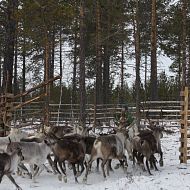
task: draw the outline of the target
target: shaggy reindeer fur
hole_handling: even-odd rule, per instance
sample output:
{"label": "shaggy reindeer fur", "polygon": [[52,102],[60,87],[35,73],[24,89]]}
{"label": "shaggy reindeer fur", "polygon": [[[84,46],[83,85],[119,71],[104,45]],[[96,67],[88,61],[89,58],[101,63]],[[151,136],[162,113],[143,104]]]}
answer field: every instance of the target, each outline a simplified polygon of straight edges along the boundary
{"label": "shaggy reindeer fur", "polygon": [[135,156],[139,162],[142,163],[143,163],[143,159],[145,156],[146,160],[146,163],[147,169],[150,175],[152,175],[150,171],[149,164],[148,162],[152,162],[156,170],[157,170],[156,164],[155,161],[154,153],[157,151],[156,140],[154,136],[151,131],[144,131],[144,132],[139,134],[139,135],[134,137],[133,140],[133,165],[135,162]]}
{"label": "shaggy reindeer fur", "polygon": [[[66,139],[62,138],[64,139],[58,140],[53,139],[55,140],[50,139],[46,140],[46,144],[50,147],[53,152],[55,156],[55,160],[54,161],[56,169],[61,176],[61,172],[63,173],[65,182],[67,181],[67,177],[65,171],[62,166],[62,164],[66,161],[67,161],[72,165],[73,171],[75,178],[75,182],[78,182],[77,178],[84,170],[84,165],[83,165],[85,154],[84,146],[81,143]],[[81,166],[81,172],[77,174],[75,166],[75,164],[77,164]],[[62,171],[60,172],[57,166],[57,161],[61,170]]]}
{"label": "shaggy reindeer fur", "polygon": [[11,142],[19,142],[22,138],[26,138],[28,135],[29,134],[25,132],[20,130],[21,129],[15,128],[11,128],[10,134],[8,136],[4,137],[0,137],[0,152],[5,152],[8,144],[10,142],[9,140],[10,138]]}
{"label": "shaggy reindeer fur", "polygon": [[[22,153],[24,157],[23,163],[27,163],[29,164],[32,175],[32,178],[34,182],[35,180],[35,176],[41,172],[44,167],[44,163],[46,162],[47,156],[51,153],[51,149],[43,142],[42,143],[28,142],[13,142],[7,146],[7,152],[11,152],[16,148],[20,148],[22,149]],[[38,166],[40,170],[34,171],[34,166],[36,165]]]}
{"label": "shaggy reindeer fur", "polygon": [[[111,135],[101,136],[96,139],[93,145],[93,147],[91,153],[91,157],[88,163],[88,165],[84,179],[84,181],[86,181],[90,167],[92,163],[95,159],[100,158],[102,159],[102,163],[101,165],[103,173],[104,178],[106,178],[106,176],[104,168],[105,164],[111,159],[117,159],[121,161],[122,162],[123,160],[126,167],[127,165],[127,160],[125,155],[124,154],[124,144],[126,137],[127,139],[127,134],[123,131],[124,132],[119,132],[115,135]],[[108,166],[107,164],[107,173],[109,176],[109,171]]]}
{"label": "shaggy reindeer fur", "polygon": [[19,186],[18,185],[15,181],[11,174],[15,171],[19,162],[24,159],[24,158],[20,149],[16,149],[16,151],[15,151],[10,155],[6,153],[0,153],[0,183],[1,183],[3,176],[6,175],[16,187],[17,190],[21,190],[21,187]]}

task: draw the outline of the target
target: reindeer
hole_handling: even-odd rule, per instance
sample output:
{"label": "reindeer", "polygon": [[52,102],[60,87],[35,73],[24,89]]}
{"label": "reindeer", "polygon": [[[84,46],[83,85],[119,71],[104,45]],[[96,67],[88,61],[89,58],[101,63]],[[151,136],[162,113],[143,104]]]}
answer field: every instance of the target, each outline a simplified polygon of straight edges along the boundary
{"label": "reindeer", "polygon": [[156,153],[160,154],[160,158],[159,163],[162,168],[163,164],[163,154],[161,146],[161,139],[163,136],[164,127],[161,127],[156,124],[153,123],[152,122],[148,128],[151,129],[156,140],[156,144],[157,148]]}
{"label": "reindeer", "polygon": [[28,135],[29,134],[25,132],[20,130],[21,129],[15,128],[11,128],[10,134],[8,136],[4,137],[0,137],[0,148],[1,152],[5,152],[8,144],[9,144],[9,139],[13,142],[19,142],[22,138],[26,138]]}
{"label": "reindeer", "polygon": [[[62,172],[64,175],[64,177],[63,178],[66,183],[67,181],[67,176],[65,171],[62,166],[62,164],[66,161],[68,161],[72,166],[73,171],[75,179],[75,182],[78,183],[77,177],[81,175],[84,170],[84,165],[83,165],[85,154],[84,146],[81,143],[73,141],[74,140],[64,139],[55,139],[50,136],[46,138],[45,142],[51,149],[54,154],[55,157],[54,164],[56,168],[56,169],[60,175],[59,176],[60,181],[62,177]],[[75,167],[75,164],[79,164],[81,166],[81,170],[78,174]],[[58,162],[61,172],[59,170],[57,166],[57,162]]]}
{"label": "reindeer", "polygon": [[[146,160],[146,166],[148,171],[150,175],[152,175],[150,171],[149,164],[149,162],[153,164],[155,168],[155,170],[158,170],[156,166],[156,164],[154,154],[157,151],[156,140],[153,134],[152,135],[152,131],[143,131],[138,135],[133,138],[133,164],[135,164],[135,157],[138,159],[136,160],[142,164],[143,164],[143,160],[145,156]],[[143,168],[145,171],[144,167],[143,165]]]}
{"label": "reindeer", "polygon": [[[42,169],[44,168],[44,164],[46,161],[48,155],[52,152],[50,148],[47,146],[45,142],[40,143],[30,142],[13,142],[7,146],[7,152],[11,152],[16,148],[20,148],[22,149],[22,153],[24,157],[24,160],[21,162],[29,164],[32,176],[32,179],[35,183],[35,177],[36,175],[41,173]],[[36,170],[34,170],[34,166],[37,165],[38,167],[38,169]]]}
{"label": "reindeer", "polygon": [[15,181],[11,174],[15,171],[17,167],[19,162],[23,160],[24,160],[24,158],[22,154],[22,152],[20,148],[16,148],[18,149],[14,149],[14,150],[10,155],[7,153],[0,153],[0,183],[1,183],[3,176],[6,175],[16,187],[17,190],[22,190],[21,188]]}
{"label": "reindeer", "polygon": [[[126,157],[124,153],[124,142],[127,137],[128,139],[128,135],[126,131],[122,130],[123,131],[116,131],[118,132],[114,135],[111,135],[101,136],[96,139],[93,145],[93,148],[92,148],[90,160],[89,160],[87,169],[85,174],[84,181],[87,181],[87,177],[88,175],[89,169],[92,163],[95,159],[100,158],[102,159],[102,163],[101,165],[103,173],[103,177],[106,178],[106,176],[104,168],[105,164],[111,159],[117,159],[121,161],[122,165],[124,168],[127,167],[127,161]],[[109,169],[107,164],[107,175],[109,175]]]}

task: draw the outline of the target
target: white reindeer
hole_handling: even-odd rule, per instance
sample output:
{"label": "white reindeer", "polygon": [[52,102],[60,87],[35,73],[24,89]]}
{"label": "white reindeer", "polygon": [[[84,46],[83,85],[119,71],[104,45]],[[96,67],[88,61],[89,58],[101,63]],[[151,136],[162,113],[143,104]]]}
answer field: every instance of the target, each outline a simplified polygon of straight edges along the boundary
{"label": "white reindeer", "polygon": [[26,138],[28,135],[28,133],[21,130],[17,128],[11,128],[10,134],[8,136],[4,137],[0,137],[0,152],[5,152],[8,144],[10,142],[9,140],[10,138],[11,142],[19,142],[22,138]]}

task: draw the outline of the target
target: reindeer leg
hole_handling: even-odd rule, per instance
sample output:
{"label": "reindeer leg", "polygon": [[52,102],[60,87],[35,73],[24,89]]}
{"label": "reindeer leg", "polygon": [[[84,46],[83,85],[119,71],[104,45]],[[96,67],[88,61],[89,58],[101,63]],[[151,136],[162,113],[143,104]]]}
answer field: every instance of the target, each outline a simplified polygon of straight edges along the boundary
{"label": "reindeer leg", "polygon": [[107,159],[103,159],[101,165],[103,173],[104,178],[106,178],[106,176],[105,172],[104,167],[107,161]]}
{"label": "reindeer leg", "polygon": [[152,156],[151,154],[150,162],[154,167],[157,172],[158,170],[158,169],[156,165],[157,160],[156,159],[153,154]]}
{"label": "reindeer leg", "polygon": [[160,158],[159,163],[162,168],[163,166],[163,154],[162,150],[161,145],[162,144],[158,143],[157,153],[161,154],[160,155]]}
{"label": "reindeer leg", "polygon": [[63,167],[63,162],[61,162],[59,161],[58,163],[62,173],[65,175],[66,175],[65,170]]}
{"label": "reindeer leg", "polygon": [[54,160],[54,166],[56,171],[61,175],[61,173],[59,169],[58,168],[57,163],[58,161],[56,157]]}
{"label": "reindeer leg", "polygon": [[72,163],[73,172],[75,179],[75,183],[78,183],[77,174],[76,168],[74,163],[73,165]]}
{"label": "reindeer leg", "polygon": [[109,165],[109,159],[107,163],[106,163],[107,175],[108,177],[109,175],[109,168],[110,170]]}
{"label": "reindeer leg", "polygon": [[99,168],[100,158],[97,158],[96,161],[97,165],[96,168],[96,172],[99,172]]}
{"label": "reindeer leg", "polygon": [[161,149],[160,150],[160,158],[159,163],[162,168],[163,166],[163,153]]}
{"label": "reindeer leg", "polygon": [[133,155],[132,153],[133,159],[132,157],[133,161],[133,166],[135,166],[135,158],[137,158],[137,151],[135,150],[133,150]]}
{"label": "reindeer leg", "polygon": [[40,171],[40,167],[35,164],[34,167],[34,173],[33,177],[37,176],[37,175],[39,172]]}
{"label": "reindeer leg", "polygon": [[[64,177],[63,178],[65,183],[67,183],[67,176],[65,170],[63,169],[63,165],[62,165],[64,161],[63,162],[59,161],[58,162],[58,163],[62,173],[64,174]],[[56,165],[57,165],[57,164],[56,163]],[[57,169],[58,169],[58,168],[57,167]]]}
{"label": "reindeer leg", "polygon": [[16,187],[17,190],[21,190],[23,189],[19,186],[18,185],[15,181],[13,177],[12,178],[11,174],[7,174],[7,176]]}
{"label": "reindeer leg", "polygon": [[82,166],[81,167],[81,171],[80,171],[78,176],[80,176],[83,172],[85,168],[84,167],[83,160],[81,160],[78,165]]}
{"label": "reindeer leg", "polygon": [[87,177],[91,166],[93,161],[95,160],[93,159],[96,159],[91,157],[88,163],[86,170],[85,177],[83,178],[83,182],[87,182]]}
{"label": "reindeer leg", "polygon": [[1,171],[0,174],[0,184],[4,175],[4,172]]}
{"label": "reindeer leg", "polygon": [[[52,171],[44,164],[43,163],[43,167],[48,173],[52,173]],[[40,171],[40,173],[41,173],[41,172]]]}
{"label": "reindeer leg", "polygon": [[153,169],[154,168],[154,164],[153,161],[154,163],[153,159],[150,159],[150,169]]}
{"label": "reindeer leg", "polygon": [[32,179],[34,183],[36,182],[35,179],[34,171],[34,167],[33,164],[29,164],[31,173],[32,175]]}
{"label": "reindeer leg", "polygon": [[127,158],[124,154],[123,157],[123,163],[122,161],[124,173],[128,172],[127,171],[128,163],[127,162]]}
{"label": "reindeer leg", "polygon": [[112,160],[111,159],[109,160],[108,161],[109,170],[112,172],[114,172],[113,168],[112,170],[112,165],[111,164]]}
{"label": "reindeer leg", "polygon": [[[21,162],[18,164],[18,167],[19,175],[22,175],[22,171],[23,169],[25,175],[25,171],[26,173],[30,178],[31,179],[32,179],[32,175],[28,170],[25,165]],[[19,170],[20,170],[20,171],[19,172]]]}
{"label": "reindeer leg", "polygon": [[58,174],[57,173],[53,160],[51,158],[50,153],[47,157],[48,162],[52,169],[54,174]]}
{"label": "reindeer leg", "polygon": [[146,158],[146,166],[148,171],[150,175],[152,175],[150,171],[149,164],[148,162],[150,161]]}

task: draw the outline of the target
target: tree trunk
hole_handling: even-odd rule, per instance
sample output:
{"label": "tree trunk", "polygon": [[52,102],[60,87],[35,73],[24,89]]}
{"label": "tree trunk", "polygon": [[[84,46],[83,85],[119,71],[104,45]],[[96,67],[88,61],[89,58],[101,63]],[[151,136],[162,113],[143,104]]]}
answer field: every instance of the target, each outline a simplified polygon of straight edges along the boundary
{"label": "tree trunk", "polygon": [[80,58],[79,77],[80,97],[80,122],[83,127],[85,127],[86,119],[86,97],[85,80],[85,43],[84,45],[85,39],[85,22],[84,24],[85,16],[85,5],[84,0],[81,0],[80,5],[80,56],[79,54]]}
{"label": "tree trunk", "polygon": [[[104,104],[108,104],[109,102],[110,95],[109,88],[109,83],[110,79],[109,78],[110,62],[109,49],[107,44],[106,44],[104,48],[104,60],[103,75],[103,94],[102,92],[103,98],[103,102]],[[105,42],[107,43],[109,42]]]}
{"label": "tree trunk", "polygon": [[[53,28],[51,39],[51,53],[50,68],[50,73],[49,76],[50,74],[49,78],[54,78],[54,66],[55,52],[55,31]],[[50,89],[54,88],[53,87],[53,81],[50,85]]]}
{"label": "tree trunk", "polygon": [[2,72],[2,60],[1,47],[0,48],[0,95],[2,92],[2,78],[1,80]]}
{"label": "tree trunk", "polygon": [[[77,97],[76,92],[77,90],[76,85],[76,81],[77,65],[77,31],[75,28],[74,41],[74,53],[73,57],[74,55],[73,66],[73,71],[72,86],[72,103],[75,104],[77,103]],[[76,23],[77,25],[77,20]]]}
{"label": "tree trunk", "polygon": [[109,98],[110,100],[110,87],[109,89],[110,81],[110,54],[109,47],[110,49],[109,45],[110,37],[109,38],[110,34],[110,0],[107,0],[107,9],[106,14],[107,18],[106,23],[107,21],[106,26],[106,40],[104,48],[104,58],[103,75],[103,102],[104,104],[108,104],[110,102]]}
{"label": "tree trunk", "polygon": [[[50,70],[49,70],[50,68],[49,63],[50,63],[49,61],[50,49],[48,35],[46,30],[45,42],[44,57],[44,77],[45,81],[48,81],[49,80]],[[47,84],[45,87],[45,92],[46,94],[45,99],[45,103],[44,122],[46,126],[49,126],[49,108],[50,92],[50,84]]]}
{"label": "tree trunk", "polygon": [[156,15],[156,0],[152,0],[152,9],[151,26],[151,79],[150,77],[151,83],[151,100],[157,100],[158,96],[158,92],[157,75],[157,32]]}
{"label": "tree trunk", "polygon": [[[23,77],[22,84],[22,92],[23,94],[26,90],[26,72],[25,74],[26,70],[26,38],[24,33],[23,40],[23,49],[22,56],[23,60],[22,71],[22,79]],[[22,97],[22,102],[25,102],[25,96]]]}
{"label": "tree trunk", "polygon": [[177,57],[178,61],[178,74],[177,72],[178,78],[178,82],[177,80],[178,88],[178,95],[180,98],[180,92],[182,87],[181,78],[182,77],[181,74],[181,69],[182,71],[181,66],[181,64],[182,60],[181,62],[182,57],[181,52],[182,47],[181,46],[181,40],[179,36],[178,45],[178,53]]}
{"label": "tree trunk", "polygon": [[[24,30],[23,43],[23,49],[22,56],[23,60],[22,64],[23,62],[22,67],[22,92],[23,94],[26,90],[26,39],[25,32]],[[22,102],[25,102],[25,96],[22,96],[21,99]],[[22,110],[22,115],[23,115],[25,114],[24,107],[20,110]],[[25,122],[25,118],[23,116],[22,118],[23,122]]]}
{"label": "tree trunk", "polygon": [[122,40],[122,44],[121,49],[122,50],[121,57],[121,82],[120,97],[120,104],[124,104],[124,43]]}
{"label": "tree trunk", "polygon": [[182,15],[183,19],[182,21],[183,25],[182,32],[182,90],[184,90],[184,88],[186,85],[186,74],[187,60],[186,62],[187,55],[186,57],[187,45],[186,41],[187,39],[187,0],[182,0]]}
{"label": "tree trunk", "polygon": [[135,51],[136,67],[136,86],[135,84],[136,90],[136,112],[137,126],[141,125],[140,124],[140,38],[139,21],[139,0],[136,0],[136,19],[135,17],[136,23],[136,30],[135,28],[135,24],[134,27],[135,45]]}
{"label": "tree trunk", "polygon": [[12,93],[12,87],[13,71],[14,53],[15,40],[16,26],[17,21],[16,20],[16,14],[18,6],[18,1],[16,0],[8,0],[7,5],[7,19],[5,28],[6,32],[6,36],[5,37],[6,41],[5,46],[5,52],[3,68],[3,88],[4,92],[8,91],[6,92]]}
{"label": "tree trunk", "polygon": [[19,89],[17,77],[18,77],[17,69],[18,65],[17,67],[18,63],[18,52],[17,47],[18,49],[17,45],[18,41],[17,39],[17,35],[15,38],[15,55],[14,70],[14,95],[18,94],[19,93]]}
{"label": "tree trunk", "polygon": [[[60,75],[62,79],[63,68],[62,63],[62,28],[61,26],[59,34],[59,38],[60,42],[59,40],[59,46],[60,52],[58,53],[60,53],[59,57],[60,63]],[[62,84],[61,83],[61,78],[60,81],[60,88]]]}
{"label": "tree trunk", "polygon": [[100,35],[101,31],[100,24],[100,7],[99,0],[97,0],[96,3],[96,99],[95,103],[97,104],[101,104],[102,102],[102,65],[101,54],[102,56],[101,47],[101,42]]}
{"label": "tree trunk", "polygon": [[147,53],[145,56],[145,81],[143,82],[145,82],[144,86],[145,90],[145,104],[147,100],[147,63],[148,65],[147,58]]}

